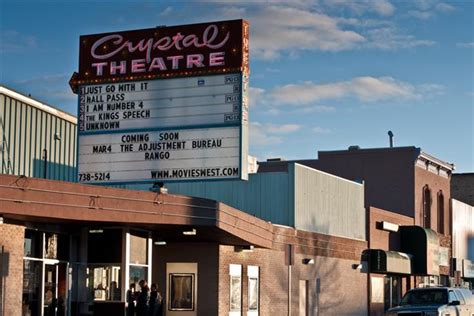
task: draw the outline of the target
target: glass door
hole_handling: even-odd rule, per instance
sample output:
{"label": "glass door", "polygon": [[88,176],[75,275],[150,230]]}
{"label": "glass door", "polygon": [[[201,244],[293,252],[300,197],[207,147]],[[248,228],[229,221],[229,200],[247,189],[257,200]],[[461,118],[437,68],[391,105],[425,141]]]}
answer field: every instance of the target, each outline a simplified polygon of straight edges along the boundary
{"label": "glass door", "polygon": [[61,262],[56,265],[57,269],[57,303],[56,316],[66,316],[66,312],[67,308],[66,308],[68,300],[68,291],[69,287],[68,280],[68,270],[69,266],[68,263]]}
{"label": "glass door", "polygon": [[68,264],[63,262],[58,263],[45,263],[44,274],[44,279],[43,316],[66,316],[66,309],[68,289],[67,278]]}
{"label": "glass door", "polygon": [[45,316],[56,316],[57,307],[58,303],[58,266],[55,264],[45,264],[44,271],[44,279],[43,314]]}
{"label": "glass door", "polygon": [[399,303],[401,299],[401,278],[398,276],[385,276],[384,279],[384,309],[386,310],[399,304]]}

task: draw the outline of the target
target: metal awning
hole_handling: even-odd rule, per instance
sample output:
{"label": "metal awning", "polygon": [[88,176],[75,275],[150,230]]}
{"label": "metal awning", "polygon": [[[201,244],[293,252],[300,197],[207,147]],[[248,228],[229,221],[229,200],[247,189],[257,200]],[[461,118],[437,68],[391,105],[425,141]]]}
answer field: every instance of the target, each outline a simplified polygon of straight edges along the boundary
{"label": "metal awning", "polygon": [[439,256],[439,238],[437,234],[434,230],[413,225],[415,226],[400,226],[399,230],[400,232],[401,250],[414,256],[413,265],[413,274],[418,275],[439,275],[439,267],[440,263]]}
{"label": "metal awning", "polygon": [[412,270],[411,255],[404,253],[393,251],[389,251],[378,249],[368,249],[369,259],[369,271],[372,273],[383,273],[406,274],[411,274]]}

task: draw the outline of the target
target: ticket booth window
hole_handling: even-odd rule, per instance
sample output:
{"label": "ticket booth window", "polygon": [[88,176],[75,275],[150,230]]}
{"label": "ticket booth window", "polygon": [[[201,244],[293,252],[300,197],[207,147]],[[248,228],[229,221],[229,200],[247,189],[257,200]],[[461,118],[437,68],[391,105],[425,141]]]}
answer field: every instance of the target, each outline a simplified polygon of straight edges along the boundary
{"label": "ticket booth window", "polygon": [[123,233],[121,229],[90,229],[88,233],[88,262],[86,271],[87,277],[87,288],[89,301],[121,301],[121,296],[122,285],[121,278],[122,246],[122,235]]}

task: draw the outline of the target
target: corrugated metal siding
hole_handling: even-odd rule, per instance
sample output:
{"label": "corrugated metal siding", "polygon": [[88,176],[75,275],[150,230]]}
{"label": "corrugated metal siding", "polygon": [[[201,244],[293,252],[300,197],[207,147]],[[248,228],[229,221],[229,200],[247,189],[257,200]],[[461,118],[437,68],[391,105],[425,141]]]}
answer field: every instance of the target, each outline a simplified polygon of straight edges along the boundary
{"label": "corrugated metal siding", "polygon": [[[21,101],[4,94],[0,94],[0,140],[2,144],[1,151],[1,173],[8,174],[24,175],[30,177],[44,177],[44,149],[47,149],[47,178],[56,180],[75,181],[75,170],[76,124],[30,104]],[[56,133],[60,136],[61,140],[55,140]]]}
{"label": "corrugated metal siding", "polygon": [[453,243],[452,247],[453,251],[453,257],[458,258],[468,259],[468,246],[469,237],[474,235],[474,207],[470,205],[454,199],[451,199],[452,215],[452,227],[453,231],[452,233]]}
{"label": "corrugated metal siding", "polygon": [[297,164],[293,164],[289,166],[289,170],[293,170],[295,182],[294,186],[295,202],[295,228],[303,230],[358,239],[366,240],[366,214],[364,206],[364,186],[308,167]]}
{"label": "corrugated metal siding", "polygon": [[292,226],[294,225],[293,208],[293,201],[288,193],[291,187],[291,181],[288,173],[264,173],[260,174],[249,174],[249,181],[223,181],[180,183],[168,183],[166,186],[170,193],[180,194],[217,200],[255,216],[273,223]]}

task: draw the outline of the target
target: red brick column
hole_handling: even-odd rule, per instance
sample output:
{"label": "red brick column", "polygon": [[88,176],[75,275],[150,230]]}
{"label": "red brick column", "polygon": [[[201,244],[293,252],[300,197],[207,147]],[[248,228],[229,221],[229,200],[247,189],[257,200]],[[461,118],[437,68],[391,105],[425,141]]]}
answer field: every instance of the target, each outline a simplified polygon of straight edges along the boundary
{"label": "red brick column", "polygon": [[[21,226],[6,224],[0,224],[0,273],[2,274],[0,280],[0,315],[20,316],[22,311],[23,270],[24,235],[25,228]],[[1,252],[2,245],[4,252],[2,256]]]}

